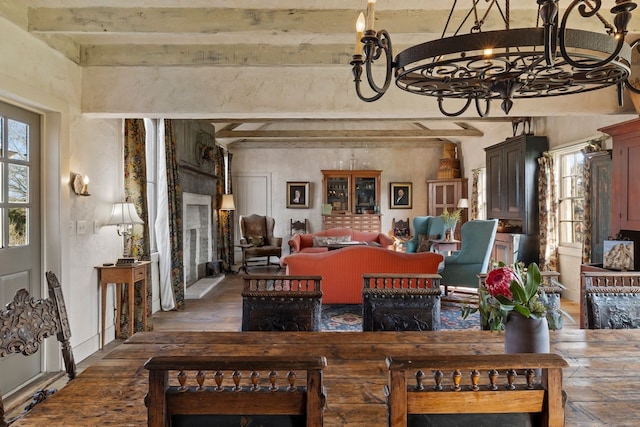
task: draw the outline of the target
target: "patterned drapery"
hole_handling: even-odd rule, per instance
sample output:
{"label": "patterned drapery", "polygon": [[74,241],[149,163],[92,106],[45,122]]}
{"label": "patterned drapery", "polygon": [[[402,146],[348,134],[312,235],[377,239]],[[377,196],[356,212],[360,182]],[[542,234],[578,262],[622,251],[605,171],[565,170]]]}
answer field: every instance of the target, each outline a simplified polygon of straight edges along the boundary
{"label": "patterned drapery", "polygon": [[478,219],[479,205],[479,181],[480,169],[472,169],[472,183],[470,207],[471,210],[469,219],[472,220]]}
{"label": "patterned drapery", "polygon": [[538,160],[540,166],[538,185],[539,211],[540,249],[540,270],[545,271],[557,271],[557,250],[558,246],[557,237],[558,226],[557,211],[557,201],[555,185],[553,158],[549,153],[544,153]]}
{"label": "patterned drapery", "polygon": [[585,156],[582,181],[584,188],[584,215],[582,251],[582,263],[588,263],[592,262],[592,254],[593,246],[591,230],[593,226],[592,213],[592,197],[591,178],[592,156],[588,153],[597,153],[603,150],[602,144],[604,139],[595,139],[588,142],[586,146],[581,151]]}
{"label": "patterned drapery", "polygon": [[216,146],[216,175],[224,178],[217,181],[216,190],[217,233],[216,238],[219,257],[222,261],[224,272],[230,272],[235,262],[234,251],[234,211],[223,211],[219,209],[222,201],[222,195],[226,193],[227,185],[229,194],[233,194],[231,182],[231,168],[232,154],[227,152],[222,147]]}
{"label": "patterned drapery", "polygon": [[164,119],[166,172],[168,195],[168,211],[171,253],[171,279],[176,307],[174,308],[181,311],[184,307],[184,288],[183,243],[182,192],[180,186],[178,159],[176,148],[176,140],[172,120]]}
{"label": "patterned drapery", "polygon": [[[150,251],[146,181],[147,183],[145,144],[145,129],[143,119],[125,119],[124,140],[124,178],[125,186],[124,190],[126,200],[134,204],[137,212],[145,224],[134,224],[131,235],[125,237],[125,253],[140,260],[150,260]],[[143,317],[147,319],[147,330],[153,330],[152,315],[152,286],[147,286],[147,295],[141,295],[141,287],[136,287],[134,296],[136,300],[132,321],[131,315],[128,311],[128,293],[123,291],[122,300],[122,306],[120,322],[121,326],[121,335],[117,338],[128,338],[129,324],[134,321],[134,331],[142,331]],[[147,313],[142,312],[142,297],[147,299]],[[147,269],[147,282],[151,284],[150,269]]]}

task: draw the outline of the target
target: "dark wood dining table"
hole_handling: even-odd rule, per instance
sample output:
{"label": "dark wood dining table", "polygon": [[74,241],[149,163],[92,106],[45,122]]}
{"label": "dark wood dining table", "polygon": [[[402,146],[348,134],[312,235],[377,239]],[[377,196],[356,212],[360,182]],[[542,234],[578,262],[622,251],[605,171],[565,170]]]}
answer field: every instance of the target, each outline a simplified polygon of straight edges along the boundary
{"label": "dark wood dining table", "polygon": [[[148,382],[148,373],[142,366],[148,358],[155,355],[318,355],[327,357],[327,366],[324,373],[327,401],[324,419],[326,426],[385,426],[387,421],[383,387],[388,380],[384,357],[429,355],[490,354],[503,353],[505,335],[487,331],[465,330],[460,331],[410,332],[145,332],[137,333],[44,402],[38,405],[13,426],[91,426],[98,425],[139,426],[146,425],[147,415],[144,400]],[[562,356],[570,366],[564,369],[563,388],[567,393],[566,426],[637,426],[640,422],[640,389],[634,376],[640,369],[640,330],[591,330],[568,329],[550,332],[552,351]]]}

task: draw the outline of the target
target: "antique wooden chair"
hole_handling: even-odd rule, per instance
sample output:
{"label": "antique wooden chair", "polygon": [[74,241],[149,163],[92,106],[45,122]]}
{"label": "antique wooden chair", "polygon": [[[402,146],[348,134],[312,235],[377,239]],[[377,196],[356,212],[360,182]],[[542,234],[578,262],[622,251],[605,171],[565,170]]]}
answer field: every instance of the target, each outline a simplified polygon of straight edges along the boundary
{"label": "antique wooden chair", "polygon": [[[46,273],[49,297],[37,299],[30,296],[27,290],[23,289],[18,290],[13,299],[4,309],[0,310],[0,358],[12,354],[21,354],[28,356],[35,354],[40,348],[45,338],[55,335],[60,343],[65,367],[69,382],[76,377],[76,366],[69,340],[71,335],[66,308],[60,284],[54,273],[50,271]],[[5,419],[5,410],[0,391],[0,426],[4,427],[22,416],[37,404],[56,391],[43,389],[35,393],[30,404],[26,406],[22,414],[11,420]]]}
{"label": "antique wooden chair", "polygon": [[613,271],[592,272],[582,271],[581,276],[581,328],[594,329],[607,329],[640,328],[640,272],[635,271],[631,272]]}
{"label": "antique wooden chair", "polygon": [[397,220],[393,217],[392,222],[391,230],[389,233],[390,237],[392,237],[394,241],[394,249],[397,250],[404,247],[409,239],[411,239],[410,223],[410,219],[408,217],[405,222],[405,220]]}
{"label": "antique wooden chair", "polygon": [[362,327],[364,331],[431,331],[440,329],[440,300],[441,292],[439,284],[440,275],[436,274],[363,274],[363,304],[362,308],[363,318]]}
{"label": "antique wooden chair", "polygon": [[[246,425],[264,425],[321,427],[323,423],[323,413],[325,405],[325,395],[322,382],[322,370],[327,366],[325,357],[283,356],[230,357],[206,356],[158,356],[150,358],[144,366],[149,372],[149,389],[144,401],[148,411],[148,427],[211,425],[219,427]],[[305,385],[297,385],[298,377]],[[207,371],[213,375],[207,377]]]}
{"label": "antique wooden chair", "polygon": [[[271,257],[275,256],[280,259],[282,252],[282,238],[273,236],[275,224],[274,218],[267,216],[253,214],[253,215],[239,217],[239,223],[241,236],[240,241],[240,246],[242,250],[242,265],[241,269],[247,272],[249,259],[262,258],[266,258],[267,266],[271,265]],[[275,263],[276,266],[280,267],[279,263]]]}
{"label": "antique wooden chair", "polygon": [[242,292],[243,303],[242,312],[242,331],[321,331],[321,311],[322,301],[321,276],[247,275],[244,279],[244,288]]}
{"label": "antique wooden chair", "polygon": [[290,233],[291,235],[298,234],[304,234],[308,233],[309,228],[308,225],[308,219],[300,220],[296,220],[294,221],[292,217],[290,220]]}
{"label": "antique wooden chair", "polygon": [[[426,356],[412,359],[399,357],[387,358],[386,362],[389,370],[389,381],[384,391],[387,398],[389,421],[389,427],[411,426],[500,425],[564,426],[564,404],[565,398],[562,388],[562,368],[569,366],[558,354],[505,354],[483,355],[471,354]],[[534,368],[541,371],[540,377],[535,376]],[[433,377],[428,378],[429,373],[433,373]]]}

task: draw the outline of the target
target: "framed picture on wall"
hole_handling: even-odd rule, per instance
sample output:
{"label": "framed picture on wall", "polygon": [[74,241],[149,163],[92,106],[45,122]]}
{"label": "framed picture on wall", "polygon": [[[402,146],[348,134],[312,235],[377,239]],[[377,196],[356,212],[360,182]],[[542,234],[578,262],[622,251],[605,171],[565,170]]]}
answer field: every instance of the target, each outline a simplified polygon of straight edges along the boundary
{"label": "framed picture on wall", "polygon": [[309,208],[309,182],[287,182],[287,192],[286,190],[287,198],[287,208]]}
{"label": "framed picture on wall", "polygon": [[390,209],[412,209],[412,182],[390,182],[390,191],[389,195],[390,205]]}

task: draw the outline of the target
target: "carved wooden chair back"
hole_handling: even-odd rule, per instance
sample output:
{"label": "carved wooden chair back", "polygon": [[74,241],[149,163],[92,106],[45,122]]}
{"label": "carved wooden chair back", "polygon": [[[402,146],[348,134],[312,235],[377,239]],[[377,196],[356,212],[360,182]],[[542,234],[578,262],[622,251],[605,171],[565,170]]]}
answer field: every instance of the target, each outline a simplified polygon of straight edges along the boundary
{"label": "carved wooden chair back", "polygon": [[411,238],[410,225],[410,220],[408,217],[405,222],[405,220],[396,220],[394,217],[392,220],[392,231],[393,237],[404,238]]}
{"label": "carved wooden chair back", "polygon": [[[312,427],[321,427],[323,423],[323,413],[326,401],[322,381],[322,370],[327,366],[325,357],[289,356],[228,357],[206,356],[159,356],[150,358],[144,366],[149,372],[149,390],[144,402],[148,409],[148,427],[158,427],[187,425],[196,420],[202,425],[260,425],[265,422],[269,425],[304,425]],[[235,421],[229,419],[234,417],[243,419]]]}
{"label": "carved wooden chair back", "polygon": [[[406,427],[409,420],[412,425],[507,425],[564,426],[564,403],[566,399],[562,387],[562,368],[569,366],[563,358],[555,354],[531,354],[464,355],[430,356],[415,358],[387,358],[386,363],[389,370],[389,381],[384,391],[387,398],[389,421],[389,427]],[[536,377],[535,370],[539,368],[541,373]]]}
{"label": "carved wooden chair back", "polygon": [[[45,338],[55,335],[61,344],[62,354],[69,382],[76,376],[76,366],[69,341],[71,334],[66,308],[60,284],[54,273],[50,271],[46,273],[48,287],[48,298],[37,299],[31,296],[25,288],[17,291],[12,301],[4,309],[0,310],[0,358],[12,354],[21,354],[28,356],[35,354],[40,348]],[[23,415],[35,405],[55,392],[55,390],[40,390],[34,394],[32,401],[18,418]],[[0,426],[7,426],[10,420],[5,419],[5,410],[0,391]]]}
{"label": "carved wooden chair back", "polygon": [[296,220],[290,219],[290,233],[291,235],[298,234],[304,234],[308,233],[308,219],[305,218],[304,220]]}
{"label": "carved wooden chair back", "polygon": [[322,304],[321,277],[317,276],[250,275],[244,277],[242,324],[242,331],[321,331],[321,308]]}
{"label": "carved wooden chair back", "polygon": [[436,274],[363,274],[363,331],[428,331],[440,329],[440,275]]}

